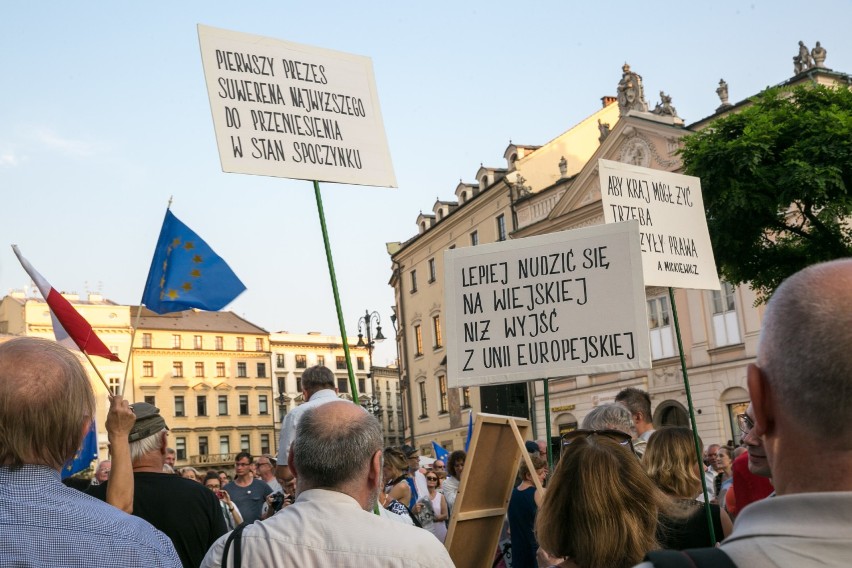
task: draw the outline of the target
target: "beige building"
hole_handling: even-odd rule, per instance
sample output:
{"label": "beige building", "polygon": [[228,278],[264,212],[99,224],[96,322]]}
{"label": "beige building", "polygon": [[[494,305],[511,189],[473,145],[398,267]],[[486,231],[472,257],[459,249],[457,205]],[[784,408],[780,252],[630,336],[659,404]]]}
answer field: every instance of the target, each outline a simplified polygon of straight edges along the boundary
{"label": "beige building", "polygon": [[170,444],[177,452],[176,467],[188,465],[204,469],[232,468],[236,452],[248,451],[255,455],[275,451],[276,430],[269,336],[268,332],[231,312],[210,312],[195,310],[160,315],[143,308],[137,324],[137,307],[131,309],[136,332],[126,397],[135,401],[146,401],[158,407],[170,428]]}
{"label": "beige building", "polygon": [[382,423],[384,438],[384,446],[401,446],[404,442],[404,431],[405,427],[402,394],[400,388],[398,367],[379,367],[373,366],[373,373],[376,386],[376,398],[379,403],[379,418]]}
{"label": "beige building", "polygon": [[[98,294],[91,293],[84,299],[78,294],[62,294],[92,326],[95,332],[105,345],[123,361],[127,360],[130,349],[131,334],[130,311],[128,307],[116,304]],[[14,291],[0,300],[0,335],[39,337],[54,340],[54,335],[49,307],[41,297],[36,297],[24,291]],[[107,436],[105,428],[106,417],[109,406],[109,394],[83,353],[78,353],[82,363],[89,373],[97,404],[97,415],[98,443],[100,460],[107,457]],[[97,357],[91,358],[113,393],[119,392],[126,364]]]}
{"label": "beige building", "polygon": [[[596,161],[601,158],[679,173],[682,166],[677,152],[681,137],[748,103],[727,104],[727,88],[717,91],[723,102],[714,113],[687,128],[669,101],[662,100],[651,112],[644,98],[642,78],[625,66],[617,97],[603,97],[604,107],[550,142],[540,146],[509,145],[504,155],[505,168],[480,168],[473,183],[460,183],[455,190],[456,201],[436,201],[432,213],[417,216],[417,234],[406,242],[388,244],[393,270],[390,283],[395,292],[403,386],[406,400],[407,435],[425,452],[433,439],[451,450],[463,447],[467,421],[462,419],[465,409],[530,417],[535,438],[544,438],[549,425],[552,437],[575,428],[594,406],[613,401],[620,389],[633,385],[650,392],[655,425],[688,423],[685,387],[679,359],[673,311],[667,288],[646,288],[653,369],[589,376],[549,377],[550,422],[546,422],[544,380],[512,385],[448,389],[442,335],[443,304],[443,252],[448,249],[567,230],[604,223]],[[747,287],[733,287],[723,282],[720,292],[676,289],[674,295],[699,434],[708,442],[740,439],[735,417],[747,406],[746,367],[755,357],[763,308],[754,308],[755,294]],[[821,68],[788,80],[785,85],[811,80],[818,83],[835,82],[846,76]]]}

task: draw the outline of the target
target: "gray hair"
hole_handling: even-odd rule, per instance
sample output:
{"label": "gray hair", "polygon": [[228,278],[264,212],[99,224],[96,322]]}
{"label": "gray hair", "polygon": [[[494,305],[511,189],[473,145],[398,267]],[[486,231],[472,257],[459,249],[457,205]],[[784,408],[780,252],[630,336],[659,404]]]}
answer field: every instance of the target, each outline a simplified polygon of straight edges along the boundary
{"label": "gray hair", "polygon": [[152,435],[137,441],[129,443],[130,449],[131,462],[134,462],[143,456],[153,451],[159,451],[162,446],[162,434],[169,431],[167,429],[163,429]]}
{"label": "gray hair", "polygon": [[582,423],[582,429],[593,430],[604,430],[609,429],[622,431],[636,438],[636,432],[632,417],[630,410],[619,404],[615,403],[608,403],[597,407],[587,414]]}
{"label": "gray hair", "polygon": [[381,450],[383,441],[381,427],[376,418],[365,411],[360,415],[345,422],[325,420],[317,411],[331,405],[353,403],[342,401],[333,401],[322,406],[310,409],[303,414],[299,422],[295,439],[292,445],[293,459],[299,478],[312,487],[323,488],[339,488],[349,482],[355,480],[376,452]]}
{"label": "gray hair", "polygon": [[336,388],[334,373],[323,365],[316,365],[306,369],[303,373],[301,379],[301,383],[302,389],[310,393],[327,388]]}
{"label": "gray hair", "polygon": [[763,320],[757,362],[772,388],[779,406],[812,435],[817,435],[827,444],[839,443],[847,448],[852,440],[852,428],[847,421],[852,413],[852,298],[852,259],[843,259],[814,265],[797,272],[782,283],[769,301]]}

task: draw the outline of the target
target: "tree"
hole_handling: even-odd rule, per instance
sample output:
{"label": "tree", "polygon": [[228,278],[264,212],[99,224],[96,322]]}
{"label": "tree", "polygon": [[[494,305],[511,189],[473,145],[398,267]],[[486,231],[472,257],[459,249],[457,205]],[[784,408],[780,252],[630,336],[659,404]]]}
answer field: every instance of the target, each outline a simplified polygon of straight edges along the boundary
{"label": "tree", "polygon": [[685,173],[700,177],[709,230],[715,257],[721,276],[732,284],[749,283],[758,294],[758,302],[765,302],[784,278],[813,263],[852,255],[852,231],[850,227],[852,203],[852,91],[845,87],[803,86],[792,89],[771,88],[752,99],[752,104],[738,113],[721,118],[702,131],[687,136],[681,152]]}

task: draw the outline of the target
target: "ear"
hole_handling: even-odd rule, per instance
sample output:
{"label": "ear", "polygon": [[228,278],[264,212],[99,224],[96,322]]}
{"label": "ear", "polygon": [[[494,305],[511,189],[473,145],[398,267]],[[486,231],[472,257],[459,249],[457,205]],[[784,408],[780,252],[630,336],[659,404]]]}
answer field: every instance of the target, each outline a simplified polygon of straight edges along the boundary
{"label": "ear", "polygon": [[168,433],[166,432],[162,432],[161,437],[160,449],[160,453],[164,456],[165,456],[167,452],[166,452],[168,445]]}
{"label": "ear", "polygon": [[383,481],[382,462],[382,450],[377,450],[373,455],[369,463],[368,481],[371,489],[377,488],[381,486]]}
{"label": "ear", "polygon": [[768,382],[764,373],[756,364],[750,363],[747,369],[747,384],[752,404],[755,417],[755,425],[753,429],[755,436],[761,438],[766,434],[774,431],[774,415],[772,405],[771,387]]}
{"label": "ear", "polygon": [[298,478],[299,476],[296,468],[294,464],[294,454],[293,449],[291,444],[288,454],[287,459],[287,465],[293,475]]}

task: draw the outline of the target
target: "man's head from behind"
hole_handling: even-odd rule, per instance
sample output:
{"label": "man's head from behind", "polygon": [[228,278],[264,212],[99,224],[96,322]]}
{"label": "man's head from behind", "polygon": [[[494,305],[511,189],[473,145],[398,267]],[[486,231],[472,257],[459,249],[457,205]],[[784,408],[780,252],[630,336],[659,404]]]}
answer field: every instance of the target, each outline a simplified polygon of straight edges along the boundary
{"label": "man's head from behind", "polygon": [[306,369],[302,374],[301,381],[302,390],[307,400],[311,395],[320,390],[336,388],[334,375],[332,371],[323,365],[316,365]]}
{"label": "man's head from behind", "polygon": [[296,471],[299,492],[311,489],[326,489],[345,493],[357,499],[366,509],[375,498],[382,480],[381,463],[382,433],[378,421],[359,406],[346,401],[334,401],[308,410],[300,419],[290,455],[290,467]]}
{"label": "man's head from behind", "polygon": [[87,374],[76,356],[54,341],[22,336],[0,344],[0,465],[19,467],[25,464],[40,464],[59,470],[79,449],[85,430],[94,417],[95,409],[94,395]]}
{"label": "man's head from behind", "polygon": [[648,393],[636,388],[630,387],[622,390],[616,395],[615,401],[628,409],[631,414],[637,431],[640,435],[653,428],[653,418],[651,412],[651,403]]}
{"label": "man's head from behind", "polygon": [[762,437],[773,475],[777,475],[778,454],[790,448],[819,447],[821,453],[852,453],[852,426],[849,421],[852,410],[852,277],[852,260],[844,259],[810,266],[785,280],[772,296],[764,316],[756,364],[748,367],[748,384],[753,406],[755,427],[754,435]]}
{"label": "man's head from behind", "polygon": [[597,406],[588,413],[582,423],[582,429],[591,430],[617,430],[625,433],[635,438],[637,433],[632,419],[630,410],[623,405],[610,403]]}
{"label": "man's head from behind", "polygon": [[[129,434],[131,461],[136,463],[142,458],[150,454],[152,460],[158,462],[160,468],[165,463],[167,443],[168,428],[165,421],[159,412],[158,408],[148,403],[142,402],[129,405],[136,416],[136,420]],[[153,458],[156,453],[157,458]]]}

